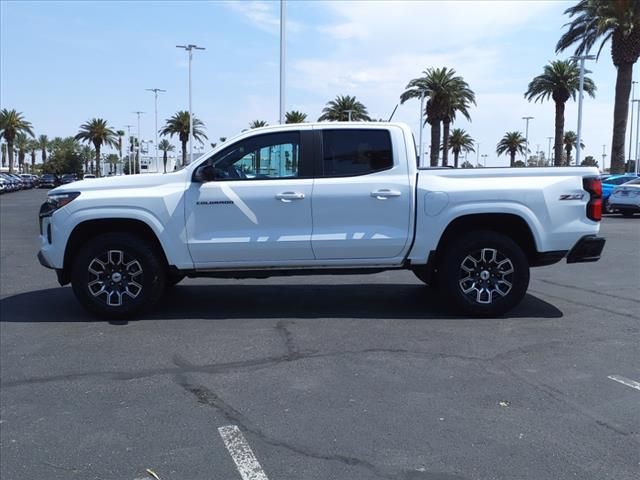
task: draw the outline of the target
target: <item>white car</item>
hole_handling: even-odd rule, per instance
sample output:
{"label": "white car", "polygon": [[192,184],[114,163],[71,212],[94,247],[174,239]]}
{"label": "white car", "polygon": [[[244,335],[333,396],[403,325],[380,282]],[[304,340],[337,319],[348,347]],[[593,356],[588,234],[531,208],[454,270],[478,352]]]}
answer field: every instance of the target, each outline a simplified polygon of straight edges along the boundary
{"label": "white car", "polygon": [[591,167],[541,168],[426,169],[417,167],[416,149],[410,127],[399,123],[326,123],[281,125],[250,130],[227,141],[181,170],[166,174],[132,175],[79,181],[53,189],[40,212],[40,263],[57,271],[60,284],[71,283],[78,300],[89,310],[103,316],[131,316],[159,301],[166,287],[188,277],[262,278],[273,275],[362,274],[394,269],[410,269],[424,282],[439,289],[452,305],[469,314],[484,316],[501,315],[519,303],[528,288],[530,267],[552,264],[566,258],[568,263],[599,260],[605,240],[598,235],[602,208],[601,183],[597,169]]}
{"label": "white car", "polygon": [[609,199],[609,205],[612,210],[621,212],[623,216],[631,216],[635,213],[640,212],[640,179],[636,179],[615,188]]}

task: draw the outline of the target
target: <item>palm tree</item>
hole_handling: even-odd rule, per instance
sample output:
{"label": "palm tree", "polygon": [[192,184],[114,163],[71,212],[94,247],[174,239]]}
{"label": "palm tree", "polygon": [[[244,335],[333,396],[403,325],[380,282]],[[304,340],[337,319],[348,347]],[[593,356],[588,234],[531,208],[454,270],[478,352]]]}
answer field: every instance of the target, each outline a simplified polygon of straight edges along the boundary
{"label": "palm tree", "polygon": [[285,124],[286,123],[287,124],[304,123],[307,117],[307,114],[297,111],[293,110],[295,111],[286,112],[285,116],[286,116]]}
{"label": "palm tree", "polygon": [[413,98],[420,98],[424,95],[427,100],[426,109],[426,122],[431,125],[431,142],[430,165],[433,167],[437,166],[441,142],[441,123],[446,122],[445,128],[446,132],[443,151],[447,151],[446,155],[443,155],[443,162],[447,161],[448,151],[448,132],[449,126],[457,111],[463,114],[466,118],[470,119],[467,108],[471,104],[475,104],[475,96],[462,77],[456,75],[455,70],[445,67],[441,68],[430,68],[424,71],[424,76],[413,79],[407,85],[400,97],[401,103]]}
{"label": "palm tree", "polygon": [[39,141],[34,139],[29,142],[29,149],[31,156],[31,171],[33,174],[33,172],[35,168],[36,160],[36,152],[39,147]]}
{"label": "palm tree", "polygon": [[[567,131],[564,135],[563,139],[563,143],[564,149],[566,153],[566,165],[571,165],[571,152],[577,145],[577,134],[573,131]],[[580,143],[581,148],[584,148],[584,143]]]}
{"label": "palm tree", "polygon": [[260,120],[254,120],[249,124],[249,128],[252,129],[264,127],[269,125],[268,124],[266,121]]}
{"label": "palm tree", "polygon": [[227,137],[219,137],[219,141],[222,143],[224,143],[227,139]]}
{"label": "palm tree", "polygon": [[92,149],[90,145],[84,145],[80,150],[79,154],[84,164],[84,172],[87,173],[89,172],[89,163],[92,158],[95,158],[96,151]]}
{"label": "palm tree", "polygon": [[125,135],[125,132],[122,130],[118,130],[117,129],[116,134],[118,138],[117,142],[117,146],[119,154],[119,161],[121,164],[122,160],[122,149],[123,145],[122,143],[122,139]]}
{"label": "palm tree", "polygon": [[50,143],[48,138],[47,135],[42,134],[44,135],[39,135],[36,142],[36,148],[40,149],[41,151],[41,155],[43,165],[46,162],[47,158],[47,151],[50,147],[49,143]]}
{"label": "palm tree", "polygon": [[9,173],[13,173],[14,165],[14,141],[18,133],[26,133],[33,137],[34,136],[31,123],[25,120],[22,113],[15,110],[2,109],[0,112],[0,138],[4,138],[6,140],[9,160]]}
{"label": "palm tree", "polygon": [[158,147],[162,152],[163,150],[163,161],[164,173],[166,173],[166,167],[168,159],[168,152],[176,150],[175,149],[175,148],[167,139],[163,139],[158,143]]}
{"label": "palm tree", "polygon": [[[543,73],[535,78],[530,82],[527,90],[524,95],[527,100],[543,101],[552,98],[555,103],[555,136],[554,149],[555,159],[554,166],[562,165],[562,156],[564,132],[564,121],[565,103],[571,98],[575,101],[579,88],[579,68],[575,60],[556,60],[545,66]],[[595,97],[596,86],[591,78],[584,76],[584,89],[591,97]],[[585,70],[585,75],[592,72]]]}
{"label": "palm tree", "polygon": [[556,52],[560,52],[576,44],[575,54],[580,55],[588,53],[595,43],[601,41],[598,53],[598,57],[606,42],[611,39],[611,54],[613,62],[617,69],[611,154],[611,173],[624,173],[625,159],[624,148],[629,99],[634,65],[640,56],[640,3],[636,0],[581,0],[575,5],[564,12],[575,19],[566,25],[570,28],[561,36],[556,47]]}
{"label": "palm tree", "polygon": [[510,166],[515,167],[515,159],[516,153],[526,154],[526,140],[520,132],[514,131],[512,132],[507,132],[497,145],[496,152],[499,155],[508,152],[510,156]]}
{"label": "palm tree", "polygon": [[27,150],[29,150],[30,146],[30,140],[27,135],[27,134],[23,132],[19,132],[16,136],[15,141],[15,146],[18,150],[18,159],[19,171],[23,171],[24,167],[24,163]]}
{"label": "palm tree", "polygon": [[353,96],[345,95],[347,96],[338,95],[335,99],[328,102],[322,111],[322,115],[318,119],[318,121],[371,121],[366,107]]}
{"label": "palm tree", "polygon": [[7,144],[5,143],[1,143],[1,166],[5,168],[6,162]]}
{"label": "palm tree", "polygon": [[452,151],[454,155],[454,165],[456,169],[458,167],[459,154],[463,151],[466,153],[475,152],[474,145],[475,142],[473,138],[462,129],[456,128],[451,131],[448,141],[448,146]]}
{"label": "palm tree", "polygon": [[101,175],[100,161],[101,157],[101,145],[116,146],[117,144],[115,131],[108,126],[106,120],[99,118],[94,118],[80,126],[80,129],[78,133],[75,137],[76,140],[85,141],[94,145],[95,149],[95,160],[96,176],[100,177]]}
{"label": "palm tree", "polygon": [[[190,116],[188,111],[178,111],[173,116],[166,120],[165,125],[159,132],[162,135],[168,135],[172,137],[177,134],[182,146],[182,166],[186,165],[186,151],[187,143],[189,140]],[[208,137],[204,132],[204,123],[199,119],[194,116],[193,121],[193,127],[192,134],[194,139],[201,142]]]}

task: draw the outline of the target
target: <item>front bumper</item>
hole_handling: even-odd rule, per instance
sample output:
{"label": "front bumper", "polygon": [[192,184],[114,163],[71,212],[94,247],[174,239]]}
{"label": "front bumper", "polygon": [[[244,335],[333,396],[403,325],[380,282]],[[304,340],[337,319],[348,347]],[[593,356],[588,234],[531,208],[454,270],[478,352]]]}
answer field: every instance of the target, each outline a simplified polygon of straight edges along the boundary
{"label": "front bumper", "polygon": [[604,238],[593,235],[582,236],[569,252],[567,256],[567,263],[594,262],[599,260],[606,240]]}

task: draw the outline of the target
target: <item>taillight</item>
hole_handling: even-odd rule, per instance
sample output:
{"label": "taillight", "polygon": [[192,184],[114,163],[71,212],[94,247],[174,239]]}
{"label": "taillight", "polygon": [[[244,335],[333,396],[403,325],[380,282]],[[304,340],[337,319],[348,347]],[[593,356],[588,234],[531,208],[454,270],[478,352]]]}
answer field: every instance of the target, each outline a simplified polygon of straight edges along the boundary
{"label": "taillight", "polygon": [[600,177],[585,177],[583,180],[583,187],[591,196],[586,208],[586,214],[588,218],[594,221],[600,221],[602,216],[602,183]]}

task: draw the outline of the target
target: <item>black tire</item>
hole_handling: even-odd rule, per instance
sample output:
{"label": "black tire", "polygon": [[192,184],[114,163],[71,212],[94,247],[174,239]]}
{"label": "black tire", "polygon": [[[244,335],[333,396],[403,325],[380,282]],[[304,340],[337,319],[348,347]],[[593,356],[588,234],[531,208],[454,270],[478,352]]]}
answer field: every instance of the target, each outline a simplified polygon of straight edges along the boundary
{"label": "black tire", "polygon": [[73,291],[80,303],[90,312],[102,317],[111,318],[124,318],[131,317],[154,305],[160,298],[164,290],[166,275],[166,268],[155,249],[140,237],[125,233],[112,233],[93,238],[82,246],[72,265],[71,280]]}
{"label": "black tire", "polygon": [[622,216],[625,217],[630,218],[628,217],[633,217],[634,213],[635,212],[629,211],[621,211]]}
{"label": "black tire", "polygon": [[439,262],[439,287],[442,294],[461,312],[475,317],[492,317],[501,316],[516,306],[523,298],[527,290],[529,282],[529,267],[527,259],[521,248],[508,236],[493,231],[474,231],[466,234],[446,247]]}

